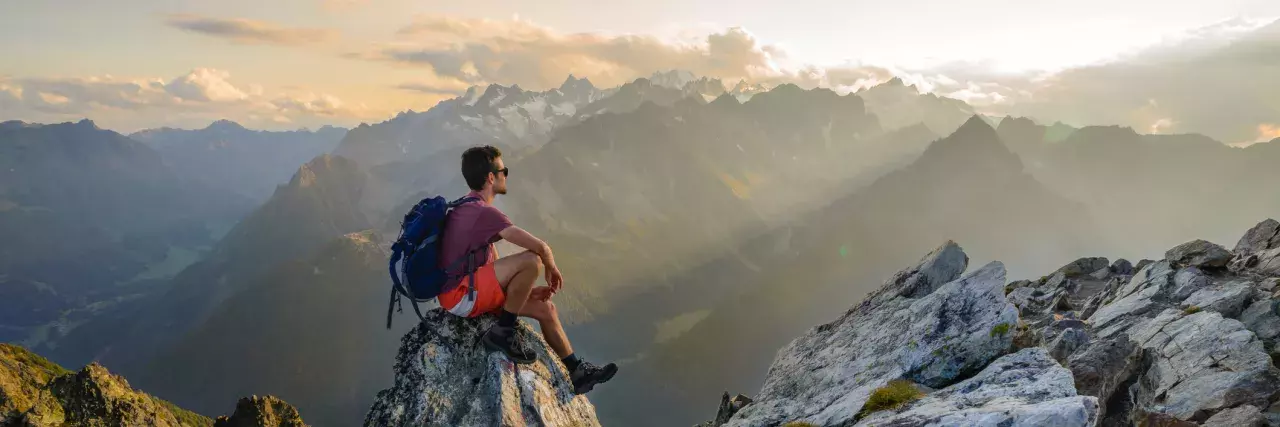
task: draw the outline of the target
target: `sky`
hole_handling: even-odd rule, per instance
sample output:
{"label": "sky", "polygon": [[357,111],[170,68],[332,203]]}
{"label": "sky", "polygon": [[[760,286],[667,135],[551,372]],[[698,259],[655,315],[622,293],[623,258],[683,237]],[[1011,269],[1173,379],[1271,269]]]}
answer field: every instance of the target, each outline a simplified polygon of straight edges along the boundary
{"label": "sky", "polygon": [[[1133,126],[1143,131],[1201,131],[1232,143],[1261,138],[1264,125],[1279,128],[1266,100],[1260,99],[1259,123],[1234,124],[1231,131],[1191,126],[1209,118],[1171,116],[1176,107],[1157,107],[1163,92],[1193,76],[1169,77],[1169,88],[1149,88],[1151,94],[1127,94],[1122,111],[1100,116],[1079,103],[1108,101],[1080,96],[1101,79],[1112,79],[1106,85],[1130,84],[1115,64],[1168,63],[1173,56],[1256,32],[1280,16],[1280,2],[1269,0],[1054,0],[885,1],[871,0],[762,2],[737,0],[614,2],[559,0],[527,2],[408,0],[119,0],[115,1],[11,0],[0,4],[0,118],[47,122],[92,118],[101,126],[125,132],[162,126],[194,128],[224,116],[256,128],[281,129],[379,122],[407,109],[421,111],[476,84],[517,84],[526,89],[548,90],[572,73],[606,87],[676,67],[731,81],[787,82],[851,91],[896,75],[927,89],[994,110],[1034,113],[1048,120],[1102,121]],[[1252,63],[1246,82],[1275,66]]]}

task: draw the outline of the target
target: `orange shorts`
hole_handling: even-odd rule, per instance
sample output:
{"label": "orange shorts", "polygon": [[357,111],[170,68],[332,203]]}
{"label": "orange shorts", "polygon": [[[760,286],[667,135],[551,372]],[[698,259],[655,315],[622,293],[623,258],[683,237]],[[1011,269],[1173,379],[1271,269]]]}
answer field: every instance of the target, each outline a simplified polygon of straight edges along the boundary
{"label": "orange shorts", "polygon": [[470,277],[463,277],[461,282],[452,290],[441,294],[436,298],[442,307],[453,314],[465,317],[475,317],[485,314],[498,312],[504,305],[506,297],[496,276],[495,266],[492,262],[481,267],[474,273],[475,277],[476,294],[474,300],[469,299],[469,290],[472,282]]}

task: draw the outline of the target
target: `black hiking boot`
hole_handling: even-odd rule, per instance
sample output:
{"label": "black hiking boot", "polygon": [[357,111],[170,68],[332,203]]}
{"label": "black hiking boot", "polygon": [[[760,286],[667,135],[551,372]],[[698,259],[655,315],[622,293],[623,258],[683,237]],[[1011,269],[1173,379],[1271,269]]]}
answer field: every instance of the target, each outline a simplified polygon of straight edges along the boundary
{"label": "black hiking boot", "polygon": [[480,338],[487,350],[494,351],[499,351],[503,353],[513,362],[519,364],[528,364],[533,363],[536,359],[536,355],[531,349],[525,348],[522,342],[517,335],[518,332],[516,328],[508,327],[503,327],[495,325],[490,329]]}
{"label": "black hiking boot", "polygon": [[595,385],[609,381],[617,373],[617,367],[614,363],[610,363],[602,367],[597,366],[587,361],[583,361],[572,371],[570,376],[574,389],[575,394],[583,394],[592,390]]}

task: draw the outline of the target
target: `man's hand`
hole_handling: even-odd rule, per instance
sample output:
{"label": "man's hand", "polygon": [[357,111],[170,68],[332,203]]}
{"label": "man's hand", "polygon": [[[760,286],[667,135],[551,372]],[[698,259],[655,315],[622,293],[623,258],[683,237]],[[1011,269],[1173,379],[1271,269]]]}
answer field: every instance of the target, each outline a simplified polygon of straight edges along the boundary
{"label": "man's hand", "polygon": [[535,300],[542,301],[546,301],[550,299],[554,294],[555,290],[547,286],[539,286],[541,287],[536,287],[531,291],[530,298]]}
{"label": "man's hand", "polygon": [[557,266],[552,262],[544,266],[545,270],[546,282],[553,291],[558,291],[562,288],[563,282],[563,278]]}

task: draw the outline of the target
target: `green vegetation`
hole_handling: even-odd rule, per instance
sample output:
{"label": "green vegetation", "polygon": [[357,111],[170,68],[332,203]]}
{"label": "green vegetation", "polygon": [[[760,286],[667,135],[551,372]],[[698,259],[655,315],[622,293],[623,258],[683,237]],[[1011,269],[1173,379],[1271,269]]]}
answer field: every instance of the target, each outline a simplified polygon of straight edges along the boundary
{"label": "green vegetation", "polygon": [[786,424],[782,427],[815,427],[817,426],[809,422],[799,421],[794,421]]}
{"label": "green vegetation", "polygon": [[885,386],[874,390],[859,413],[857,418],[862,418],[875,412],[899,408],[924,396],[910,381],[900,379],[891,381]]}
{"label": "green vegetation", "polygon": [[170,402],[159,398],[153,398],[166,407],[182,425],[193,427],[213,427],[213,419],[195,413],[181,408]]}
{"label": "green vegetation", "polygon": [[1189,315],[1197,313],[1201,311],[1202,309],[1197,306],[1193,305],[1188,307],[1183,310],[1184,315]]}
{"label": "green vegetation", "polygon": [[990,335],[991,337],[1004,336],[1010,331],[1011,325],[1007,323],[1000,323],[992,328]]}
{"label": "green vegetation", "polygon": [[46,372],[51,376],[58,376],[73,373],[59,365],[31,352],[25,348],[21,346],[10,344],[0,344],[0,354],[9,353],[14,360],[20,363],[30,365],[38,368]]}

